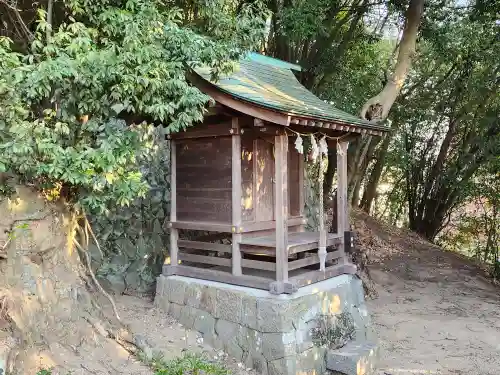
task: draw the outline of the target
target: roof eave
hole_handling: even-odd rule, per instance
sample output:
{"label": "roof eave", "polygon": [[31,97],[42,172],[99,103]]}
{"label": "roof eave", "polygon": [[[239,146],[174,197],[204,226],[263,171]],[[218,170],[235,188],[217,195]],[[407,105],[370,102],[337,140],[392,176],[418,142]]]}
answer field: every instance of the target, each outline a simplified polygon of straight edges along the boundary
{"label": "roof eave", "polygon": [[375,124],[358,124],[338,119],[322,118],[307,116],[290,114],[290,123],[300,125],[341,131],[354,132],[362,134],[366,134],[380,136],[390,131],[390,129],[386,127]]}
{"label": "roof eave", "polygon": [[194,72],[190,76],[191,83],[207,95],[211,97],[217,102],[237,111],[278,125],[289,126],[294,124],[314,127],[315,128],[336,131],[340,131],[381,136],[390,129],[372,124],[361,125],[341,120],[314,117],[305,115],[277,110],[235,95],[205,79],[199,74]]}

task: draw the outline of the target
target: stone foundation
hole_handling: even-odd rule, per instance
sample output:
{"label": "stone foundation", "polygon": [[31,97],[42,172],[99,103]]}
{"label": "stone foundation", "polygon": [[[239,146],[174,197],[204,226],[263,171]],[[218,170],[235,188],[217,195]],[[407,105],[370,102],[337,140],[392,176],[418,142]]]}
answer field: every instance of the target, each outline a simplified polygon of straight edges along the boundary
{"label": "stone foundation", "polygon": [[365,304],[362,283],[357,277],[350,275],[343,275],[302,288],[296,294],[275,296],[266,291],[185,277],[161,275],[157,281],[156,304],[178,320],[187,328],[200,332],[208,343],[218,349],[222,349],[237,360],[265,375],[316,375],[323,374],[327,367],[327,348],[318,344],[317,328],[320,320],[329,317],[333,323],[340,314],[349,315],[353,324],[355,342],[365,342],[372,339],[371,326]]}

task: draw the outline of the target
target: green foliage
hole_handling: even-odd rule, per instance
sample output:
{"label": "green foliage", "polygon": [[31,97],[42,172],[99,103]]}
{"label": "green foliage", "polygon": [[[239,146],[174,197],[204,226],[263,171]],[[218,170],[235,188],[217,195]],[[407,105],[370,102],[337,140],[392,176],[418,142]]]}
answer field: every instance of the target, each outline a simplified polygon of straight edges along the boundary
{"label": "green foliage", "polygon": [[[235,9],[232,1],[223,0],[190,2],[193,11],[187,11],[187,5],[180,2],[179,7],[172,2],[131,0],[124,1],[66,0],[54,3],[53,24],[49,24],[44,10],[35,4],[21,14],[38,14],[34,39],[25,41],[27,48],[14,45],[7,39],[0,39],[0,171],[16,175],[23,181],[36,186],[52,201],[61,199],[77,211],[83,209],[89,216],[104,253],[103,259],[94,244],[89,247],[93,269],[100,279],[143,293],[151,288],[166,253],[166,241],[162,226],[169,209],[168,153],[164,140],[165,134],[180,131],[201,120],[209,98],[189,83],[188,79],[191,69],[201,65],[210,67],[214,77],[231,70],[235,60],[248,50],[252,50],[262,41],[267,13],[260,1]],[[2,192],[9,194],[8,186],[2,181]],[[26,51],[22,55],[13,51]]]}
{"label": "green foliage", "polygon": [[[137,162],[148,158],[155,151],[150,123],[162,123],[167,132],[179,131],[202,119],[204,108],[209,98],[187,82],[186,71],[201,64],[211,66],[214,75],[231,70],[233,60],[262,37],[264,17],[260,9],[247,7],[239,16],[232,18],[233,25],[231,34],[221,30],[219,20],[213,20],[208,37],[181,25],[180,9],[164,6],[162,2],[138,1],[115,2],[87,0],[65,2],[68,7],[66,19],[56,29],[47,23],[44,10],[39,10],[39,21],[29,54],[22,56],[11,51],[8,40],[1,40],[0,48],[0,169],[15,173],[43,188],[49,199],[64,198],[67,202],[103,212],[113,205],[128,205],[137,197],[144,197],[148,189]],[[204,14],[207,20],[220,15],[214,9]]]}
{"label": "green foliage", "polygon": [[280,16],[280,25],[284,36],[296,42],[299,42],[305,38],[314,38],[316,35],[324,30],[324,24],[327,19],[327,12],[329,4],[329,1],[325,0],[301,0],[292,2],[294,6],[284,7]]}
{"label": "green foliage", "polygon": [[[391,143],[373,139],[367,154],[367,162],[359,164],[350,157],[350,174],[357,170],[361,178],[361,193],[366,193],[368,187],[377,186],[366,209],[396,225],[408,226],[433,241],[444,227],[452,225],[453,237],[446,233],[446,247],[473,249],[492,265],[495,251],[490,244],[498,241],[490,228],[498,226],[490,203],[470,216],[458,212],[460,208],[473,202],[493,202],[489,181],[498,181],[498,172],[492,172],[491,163],[500,150],[498,114],[500,110],[498,91],[499,80],[498,49],[498,6],[485,2],[473,2],[464,8],[452,0],[426,2],[413,69],[388,121],[393,129]],[[275,56],[299,63],[307,70],[300,75],[302,82],[313,89],[320,97],[349,112],[357,113],[364,102],[383,88],[396,56],[395,45],[403,24],[402,19],[407,3],[389,1],[380,6],[369,2],[358,3],[316,0],[312,1],[296,0],[275,4],[268,51]],[[316,204],[308,201],[306,212],[315,214]],[[358,187],[355,175],[350,184]],[[356,191],[352,200],[357,203]],[[349,150],[356,149],[356,142]]]}
{"label": "green foliage", "polygon": [[498,180],[497,156],[500,152],[500,125],[498,117],[500,106],[498,91],[500,66],[495,51],[500,48],[496,16],[476,7],[465,7],[452,12],[431,7],[424,17],[418,49],[411,74],[390,116],[393,130],[391,143],[387,142],[385,151],[375,154],[375,165],[383,164],[383,170],[372,212],[394,224],[408,226],[430,240],[436,240],[445,247],[472,255],[490,264],[494,263],[491,243],[493,222],[495,215],[491,209],[494,195],[499,193],[493,182]]}
{"label": "green foliage", "polygon": [[187,353],[183,356],[170,361],[164,361],[162,354],[155,354],[151,360],[146,361],[148,365],[152,367],[155,375],[200,375],[204,374],[209,375],[229,375],[229,371],[222,365],[209,359],[207,356],[196,354]]}
{"label": "green foliage", "polygon": [[[180,131],[201,119],[208,98],[189,84],[184,73],[201,64],[211,66],[214,76],[231,69],[233,59],[263,43],[267,7],[273,11],[265,49],[268,54],[301,64],[305,69],[298,78],[326,101],[355,114],[367,98],[378,92],[387,79],[387,68],[393,64],[395,40],[407,3],[393,2],[302,0],[285,1],[175,0],[167,2],[157,1],[66,0],[55,2],[54,25],[47,25],[45,12],[40,9],[34,39],[12,47],[6,39],[0,39],[0,171],[13,172],[41,188],[49,199],[62,198],[93,213],[107,213],[92,218],[107,257],[98,260],[99,276],[140,274],[140,284],[152,278],[148,267],[160,261],[166,242],[159,229],[168,211],[168,172],[153,160],[169,163],[160,154],[150,124],[165,126],[166,132]],[[391,114],[392,141],[383,146],[374,141],[361,168],[351,163],[349,170],[373,171],[380,160],[381,174],[373,183],[379,187],[373,212],[394,224],[406,225],[431,239],[454,217],[453,236],[442,236],[456,242],[454,247],[475,249],[481,254],[494,254],[487,242],[492,214],[462,215],[458,209],[479,199],[492,201],[488,181],[497,177],[490,164],[498,152],[498,24],[498,10],[493,2],[476,1],[464,7],[451,0],[426,2],[413,69]],[[34,5],[20,4],[29,29],[33,31]],[[369,184],[370,173],[362,173],[361,191]],[[1,23],[11,25],[8,17],[0,14]],[[314,214],[316,206],[313,201],[308,210]],[[8,188],[0,181],[0,193]],[[113,206],[130,205],[129,210]],[[12,51],[24,51],[23,56]]]}
{"label": "green foliage", "polygon": [[5,198],[9,198],[15,193],[15,189],[10,185],[8,181],[0,181],[0,202],[5,196]]}
{"label": "green foliage", "polygon": [[489,266],[493,277],[500,278],[500,179],[499,158],[489,170],[482,168],[474,180],[470,196],[451,216],[448,224],[438,238],[438,242],[445,248],[468,255]]}
{"label": "green foliage", "polygon": [[493,161],[500,151],[500,129],[498,117],[500,106],[498,91],[500,65],[494,51],[500,47],[497,28],[494,24],[473,22],[468,18],[441,25],[441,33],[454,41],[443,45],[440,40],[431,39],[421,44],[421,56],[416,62],[414,75],[411,79],[409,88],[405,91],[393,116],[394,121],[401,124],[401,133],[395,136],[396,147],[400,150],[400,165],[405,176],[406,196],[408,200],[410,228],[433,240],[446,223],[446,219],[461,205],[471,198],[473,186],[480,170]]}
{"label": "green foliage", "polygon": [[[373,87],[366,88],[357,85],[368,82],[370,86],[380,86],[387,63],[386,53],[378,53],[382,50],[377,43],[381,38],[381,29],[386,24],[380,19],[373,23],[370,19],[380,13],[379,8],[383,8],[388,17],[394,13],[401,13],[378,3],[369,2],[320,0],[295,0],[286,2],[267,1],[269,8],[274,12],[272,18],[269,39],[266,49],[269,54],[301,65],[304,70],[299,77],[303,84],[312,89],[324,99],[333,101],[342,109],[355,113],[359,111],[360,103],[367,99]],[[358,108],[352,109],[351,96],[343,95],[347,90],[358,91],[360,97],[355,99],[354,105]],[[349,74],[354,74],[355,81],[349,81]],[[371,79],[374,71],[377,79]],[[382,61],[382,69],[378,62]]]}
{"label": "green foliage", "polygon": [[[366,38],[359,38],[352,44],[339,65],[334,71],[323,76],[319,82],[319,86],[316,92],[324,99],[330,101],[333,105],[346,111],[354,114],[358,113],[366,99],[376,94],[382,89],[385,79],[383,74],[394,47],[392,42],[387,40],[374,41]],[[325,64],[334,59],[335,50],[326,56]]]}
{"label": "green foliage", "polygon": [[168,215],[169,210],[170,192],[170,151],[168,143],[164,141],[161,130],[157,129],[154,139],[155,144],[158,148],[153,158],[140,162],[141,170],[144,179],[150,187],[144,198],[135,198],[128,207],[111,207],[106,215],[99,214],[91,215],[91,222],[105,255],[104,260],[97,249],[92,245],[91,257],[98,276],[117,286],[124,285],[129,292],[146,292],[150,291],[167,255],[168,237],[163,229],[163,224]]}
{"label": "green foliage", "polygon": [[[153,357],[149,359],[145,358],[141,353],[139,357],[142,361],[153,369],[155,375],[229,375],[229,371],[222,364],[213,361],[205,355],[187,353],[182,356],[172,360],[168,361],[165,360],[162,353],[154,353]],[[35,375],[52,375],[52,371],[49,369],[41,369]]]}

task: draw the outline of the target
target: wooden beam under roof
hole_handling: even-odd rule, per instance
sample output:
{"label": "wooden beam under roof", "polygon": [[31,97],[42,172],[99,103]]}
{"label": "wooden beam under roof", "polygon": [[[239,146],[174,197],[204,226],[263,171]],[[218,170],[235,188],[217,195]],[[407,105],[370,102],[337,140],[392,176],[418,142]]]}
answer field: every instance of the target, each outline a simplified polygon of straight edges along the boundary
{"label": "wooden beam under roof", "polygon": [[[338,121],[335,122],[316,118],[311,118],[300,116],[290,113],[281,112],[260,106],[254,103],[237,98],[219,88],[196,74],[192,74],[190,77],[191,82],[203,92],[213,98],[219,106],[219,110],[225,107],[224,111],[229,114],[228,110],[232,110],[255,118],[265,122],[287,127],[292,125],[296,125],[321,129],[326,132],[330,130],[378,136],[382,135],[387,131],[384,127],[374,124],[368,128],[355,124],[345,123]],[[262,127],[261,121],[257,123]]]}

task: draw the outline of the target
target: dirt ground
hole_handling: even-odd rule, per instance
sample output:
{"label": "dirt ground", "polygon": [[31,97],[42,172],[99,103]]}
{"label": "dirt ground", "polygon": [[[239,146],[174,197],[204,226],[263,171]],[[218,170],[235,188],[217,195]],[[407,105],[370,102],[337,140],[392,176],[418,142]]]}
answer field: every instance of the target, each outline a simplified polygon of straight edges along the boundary
{"label": "dirt ground", "polygon": [[[368,300],[369,310],[381,344],[381,359],[379,375],[500,375],[500,289],[483,276],[478,268],[461,258],[420,241],[414,237],[387,233],[375,223],[364,224],[366,232],[382,245],[388,240],[395,246],[384,246],[385,253],[381,251],[371,256],[373,262],[370,269],[379,297]],[[185,351],[205,351],[214,357],[222,355],[203,345],[196,335],[186,331],[172,319],[153,307],[151,301],[123,296],[118,299],[119,308],[125,320],[130,322],[134,331],[142,333],[171,359]],[[248,372],[236,363],[228,361],[232,370],[242,375]]]}
{"label": "dirt ground", "polygon": [[121,296],[116,300],[118,309],[120,310],[123,320],[128,323],[132,331],[139,333],[144,337],[154,350],[162,353],[165,360],[171,360],[181,356],[186,352],[203,354],[212,360],[221,362],[228,367],[233,375],[257,375],[253,370],[245,368],[242,364],[235,361],[222,352],[214,349],[204,343],[200,335],[195,332],[186,329],[174,319],[167,315],[162,311],[154,306],[152,299],[139,298],[128,296]]}
{"label": "dirt ground", "polygon": [[[500,289],[489,281],[480,269],[467,260],[421,241],[414,235],[391,228],[384,227],[368,218],[359,223],[362,240],[369,242],[371,263],[370,270],[379,297],[368,300],[369,310],[381,344],[381,359],[379,375],[500,375]],[[154,307],[151,300],[122,296],[117,299],[118,307],[125,321],[129,322],[134,332],[139,332],[168,358],[174,358],[186,351],[203,352],[214,358],[223,359],[233,373],[240,375],[256,374],[205,345],[196,334],[185,330],[177,322]],[[99,374],[114,374],[130,372],[113,372],[108,364],[106,372],[92,372]],[[150,370],[140,366],[142,374],[151,374]],[[122,368],[119,362],[114,368]],[[81,375],[91,373],[82,370]],[[136,360],[128,358],[129,363]]]}
{"label": "dirt ground", "polygon": [[461,375],[500,375],[500,289],[487,279],[480,268],[458,255],[444,251],[421,240],[413,234],[385,226],[364,215],[358,223],[362,240],[371,250],[370,272],[378,293],[378,297],[368,301],[369,310],[382,346],[381,370],[380,375],[414,375],[418,374]]}
{"label": "dirt ground", "polygon": [[[492,284],[481,269],[462,257],[442,250],[421,240],[411,233],[382,225],[368,217],[357,214],[357,225],[361,241],[370,251],[370,271],[379,297],[368,300],[369,310],[381,344],[381,359],[379,375],[500,375],[500,288]],[[121,297],[118,301],[120,309],[135,331],[142,332],[171,358],[181,354],[185,350],[205,351],[215,356],[221,355],[202,345],[194,333],[186,333],[176,322],[153,307],[150,301],[129,297]],[[236,363],[229,361],[230,367],[241,375],[248,372]]]}
{"label": "dirt ground", "polygon": [[[154,352],[160,352],[165,360],[170,360],[182,356],[184,352],[195,353],[202,353],[215,362],[223,363],[233,375],[257,375],[253,370],[244,368],[242,364],[236,362],[220,351],[215,350],[205,344],[199,335],[192,331],[186,330],[176,321],[154,306],[151,299],[126,296],[121,296],[116,298],[117,307],[122,319],[131,329],[134,333],[138,334],[152,347]],[[53,343],[50,348],[34,351],[32,360],[37,366],[28,373],[23,373],[18,375],[35,375],[37,369],[51,369],[53,375],[153,375],[153,370],[131,355],[113,340],[106,340],[98,335],[89,335],[86,340],[76,347],[62,343]],[[9,341],[0,334],[0,355],[3,348]],[[107,306],[108,313],[112,314],[111,307]]]}
{"label": "dirt ground", "polygon": [[107,374],[150,375],[154,372],[131,354],[135,349],[128,343],[133,342],[141,349],[161,352],[166,360],[178,357],[185,351],[194,352],[205,352],[211,359],[222,361],[237,375],[247,370],[205,345],[195,333],[188,333],[168,316],[154,308],[150,300],[122,296],[118,300],[118,313],[130,329],[124,329],[115,316],[108,300],[98,290],[67,235],[68,226],[75,223],[64,209],[54,205],[49,205],[38,192],[24,186],[17,186],[15,196],[0,201],[0,375],[8,372],[14,375],[35,375],[41,369],[51,369],[53,375],[102,375]]}
{"label": "dirt ground", "polygon": [[[384,225],[357,212],[354,216],[355,228],[362,246],[369,250],[370,271],[378,297],[368,300],[369,311],[381,342],[382,352],[379,375],[500,375],[500,289],[487,278],[482,270],[471,262],[457,255],[446,252],[420,239],[412,233]],[[112,340],[99,336],[92,329],[80,342],[72,343],[71,337],[79,326],[73,321],[74,326],[67,326],[67,340],[55,341],[48,347],[33,352],[31,360],[38,367],[54,367],[53,375],[95,375],[116,374],[153,375],[152,370],[140,362]],[[122,296],[116,298],[118,310],[123,320],[129,324],[132,331],[140,335],[156,350],[161,351],[167,360],[180,356],[184,352],[203,352],[212,359],[224,362],[234,375],[256,375],[254,372],[207,346],[197,334],[187,331],[174,320],[155,307],[151,299]],[[4,321],[0,320],[0,366],[3,355],[12,344],[13,339]],[[21,375],[35,375],[36,370],[31,371]]]}

